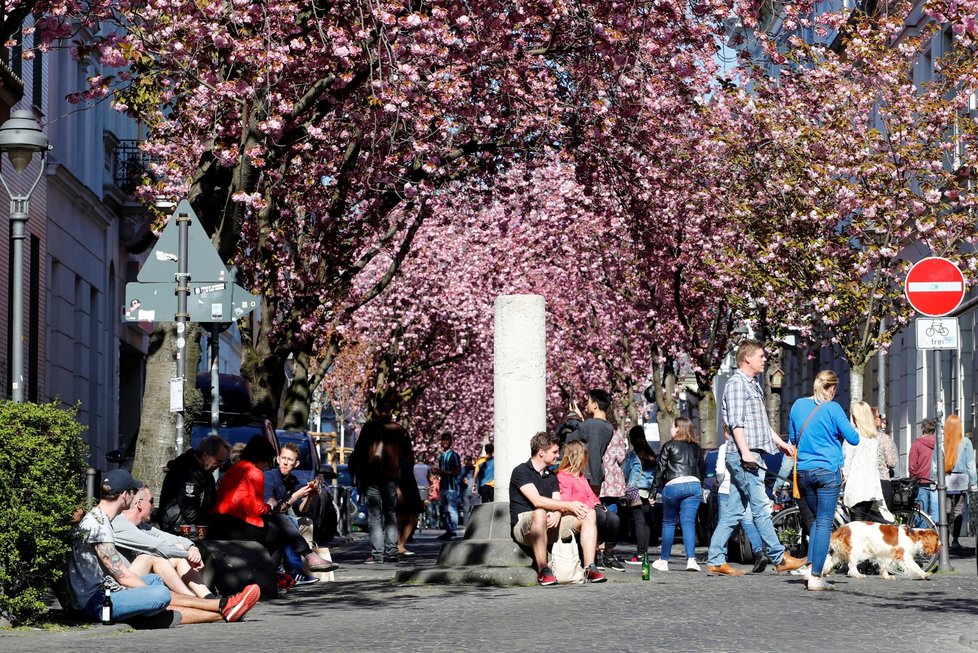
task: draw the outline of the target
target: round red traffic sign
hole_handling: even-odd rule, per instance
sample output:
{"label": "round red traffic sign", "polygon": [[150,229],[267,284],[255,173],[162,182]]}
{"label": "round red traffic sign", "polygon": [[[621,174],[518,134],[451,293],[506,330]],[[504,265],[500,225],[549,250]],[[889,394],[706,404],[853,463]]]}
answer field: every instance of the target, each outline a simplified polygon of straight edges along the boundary
{"label": "round red traffic sign", "polygon": [[965,284],[963,274],[953,262],[939,257],[928,257],[914,264],[908,273],[905,283],[905,294],[912,307],[924,315],[934,317],[944,316],[954,310],[961,302],[965,293]]}

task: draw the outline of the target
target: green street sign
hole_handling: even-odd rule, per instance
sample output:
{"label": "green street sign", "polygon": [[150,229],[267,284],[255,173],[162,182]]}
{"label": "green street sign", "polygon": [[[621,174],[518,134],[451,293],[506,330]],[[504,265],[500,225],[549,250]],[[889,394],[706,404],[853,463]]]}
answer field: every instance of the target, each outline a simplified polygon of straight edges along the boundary
{"label": "green street sign", "polygon": [[[191,282],[187,305],[189,320],[197,323],[228,322],[236,320],[253,311],[261,299],[236,284],[221,281],[219,282]],[[123,315],[123,322],[146,322],[173,321],[177,308],[177,299],[174,283],[153,283],[134,282],[126,284],[126,302]]]}

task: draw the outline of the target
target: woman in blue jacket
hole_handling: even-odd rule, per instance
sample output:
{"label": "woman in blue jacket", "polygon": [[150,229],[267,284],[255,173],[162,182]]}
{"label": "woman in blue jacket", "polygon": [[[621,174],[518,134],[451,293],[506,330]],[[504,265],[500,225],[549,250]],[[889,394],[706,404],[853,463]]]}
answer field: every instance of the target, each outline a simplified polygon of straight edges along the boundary
{"label": "woman in blue jacket", "polygon": [[844,460],[842,444],[843,440],[854,446],[859,443],[859,434],[850,423],[842,407],[834,401],[838,386],[838,376],[830,370],[822,370],[815,378],[813,396],[795,400],[790,412],[789,438],[797,450],[797,471],[800,493],[815,517],[809,543],[809,561],[811,565],[811,575],[806,584],[808,590],[815,591],[833,589],[821,576],[829,546],[833,520],[842,483],[842,469]]}
{"label": "woman in blue jacket", "polygon": [[650,506],[650,502],[656,464],[656,456],[646,440],[644,426],[634,426],[629,431],[628,438],[632,448],[627,455],[623,463],[626,488],[638,488],[638,497],[631,500],[629,508],[631,511],[636,535],[637,555],[626,561],[629,564],[640,564],[648,548],[653,521],[653,513]]}

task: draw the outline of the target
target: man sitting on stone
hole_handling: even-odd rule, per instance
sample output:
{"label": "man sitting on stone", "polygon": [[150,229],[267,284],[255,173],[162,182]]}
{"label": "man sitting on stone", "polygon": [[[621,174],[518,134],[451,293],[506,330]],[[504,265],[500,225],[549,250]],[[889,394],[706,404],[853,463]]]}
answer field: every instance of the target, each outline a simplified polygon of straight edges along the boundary
{"label": "man sitting on stone", "polygon": [[[132,505],[114,518],[111,523],[117,547],[130,562],[131,567],[143,566],[148,562],[170,590],[176,593],[204,598],[220,598],[204,585],[199,569],[204,568],[200,552],[190,539],[161,531],[150,524],[150,516],[153,505],[152,493],[146,485],[137,491]],[[136,558],[143,554],[150,557],[135,563]],[[156,563],[154,558],[165,561],[165,565]]]}
{"label": "man sitting on stone", "polygon": [[559,538],[569,537],[571,531],[577,531],[583,555],[586,580],[593,583],[606,582],[606,578],[594,564],[597,542],[597,529],[594,510],[579,501],[561,501],[557,477],[550,468],[557,460],[559,453],[559,438],[542,431],[530,439],[531,459],[513,469],[509,490],[512,536],[517,543],[531,548],[538,572],[538,583],[545,586],[556,584],[557,580],[549,566],[547,556],[548,546]]}
{"label": "man sitting on stone", "polygon": [[[286,443],[281,448],[276,461],[277,467],[264,471],[264,498],[267,503],[288,505],[284,516],[298,529],[298,517],[307,514],[313,506],[315,497],[319,495],[318,482],[303,483],[292,473],[300,461],[300,452],[298,446],[292,443]],[[291,545],[287,544],[284,549],[284,568],[293,578],[297,586],[319,582],[319,578],[305,574],[302,559]]]}
{"label": "man sitting on stone", "polygon": [[228,460],[230,449],[228,442],[218,435],[210,435],[202,440],[195,449],[188,450],[167,464],[167,471],[161,489],[157,520],[162,530],[172,533],[180,533],[180,525],[206,525],[210,523],[210,518],[217,494],[214,472]]}
{"label": "man sitting on stone", "polygon": [[[111,619],[120,623],[141,616],[153,616],[170,610],[168,624],[213,622],[223,619],[229,622],[238,621],[259,601],[260,587],[253,584],[231,597],[220,599],[207,599],[175,593],[167,589],[158,574],[139,575],[117,549],[111,522],[123,511],[130,508],[142,483],[134,480],[127,470],[117,469],[106,474],[101,487],[101,498],[98,504],[84,516],[73,534],[72,554],[68,564],[68,578],[73,607],[92,620],[99,620],[106,592],[112,598]],[[145,564],[150,557],[143,554],[135,558],[134,563]]]}

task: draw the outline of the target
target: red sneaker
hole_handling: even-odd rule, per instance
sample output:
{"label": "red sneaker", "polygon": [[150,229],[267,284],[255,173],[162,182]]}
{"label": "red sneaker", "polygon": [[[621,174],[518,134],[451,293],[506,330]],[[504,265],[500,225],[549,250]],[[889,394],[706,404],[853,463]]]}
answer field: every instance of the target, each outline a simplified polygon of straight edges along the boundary
{"label": "red sneaker", "polygon": [[228,598],[227,602],[221,612],[226,622],[235,622],[241,620],[246,613],[257,604],[261,593],[260,588],[257,584],[252,584],[247,586],[240,592]]}
{"label": "red sneaker", "polygon": [[585,577],[587,582],[592,583],[599,583],[606,582],[607,580],[606,576],[598,570],[594,564],[590,564],[585,571]]}
{"label": "red sneaker", "polygon": [[543,567],[538,574],[538,583],[542,586],[548,586],[557,584],[557,578],[549,567]]}

